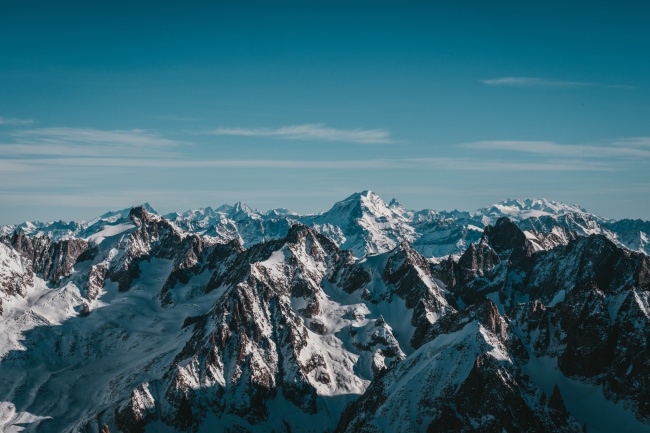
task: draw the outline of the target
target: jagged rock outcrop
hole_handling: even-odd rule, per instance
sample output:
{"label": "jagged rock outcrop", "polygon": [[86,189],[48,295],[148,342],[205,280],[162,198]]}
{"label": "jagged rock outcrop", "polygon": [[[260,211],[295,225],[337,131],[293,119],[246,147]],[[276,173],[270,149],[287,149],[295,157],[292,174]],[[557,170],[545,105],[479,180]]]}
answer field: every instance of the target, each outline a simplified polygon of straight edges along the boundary
{"label": "jagged rock outcrop", "polygon": [[[270,406],[281,398],[306,416],[317,416],[328,398],[362,393],[372,378],[406,357],[389,321],[359,304],[371,279],[384,279],[395,295],[403,298],[403,313],[430,320],[451,311],[431,277],[428,263],[408,245],[402,245],[387,257],[382,273],[372,277],[372,268],[359,266],[348,252],[342,251],[326,237],[303,225],[293,225],[285,238],[256,245],[247,250],[231,249],[232,256],[223,255],[206,286],[208,292],[219,291],[224,292],[208,313],[187,323],[193,327],[193,335],[162,380],[152,386],[160,391],[154,397],[159,422],[173,426],[188,401],[192,409],[192,427],[212,416],[235,416],[242,425],[273,425],[281,420],[270,417]],[[120,418],[136,419],[140,409],[127,401],[120,411]],[[299,428],[295,417],[287,416],[282,422],[294,429]],[[329,418],[329,424],[339,420]]]}
{"label": "jagged rock outcrop", "polygon": [[578,432],[582,430],[579,424],[567,414],[560,397],[547,396],[530,381],[508,354],[508,327],[493,303],[486,301],[481,304],[453,315],[446,316],[436,323],[437,332],[428,336],[432,339],[410,356],[374,381],[362,397],[348,406],[337,427],[336,432],[433,432],[472,431],[478,428],[482,431],[499,432],[503,430],[549,432]]}
{"label": "jagged rock outcrop", "polygon": [[414,310],[410,323],[414,328],[413,337],[409,343],[410,347],[417,347],[423,335],[431,324],[436,322],[439,318],[454,311],[446,299],[443,291],[434,280],[430,265],[423,256],[416,251],[409,243],[403,242],[391,252],[385,254],[386,262],[382,274],[382,279],[387,290],[378,293],[364,292],[369,294],[366,298],[371,302],[377,302],[379,297],[392,302],[393,295],[401,298],[405,303],[406,308]]}
{"label": "jagged rock outcrop", "polygon": [[0,243],[0,291],[10,296],[20,296],[25,297],[29,288],[34,285],[34,274],[32,270],[31,263],[12,248]]}
{"label": "jagged rock outcrop", "polygon": [[93,248],[89,248],[88,242],[80,239],[73,239],[58,241],[54,241],[46,237],[28,237],[21,231],[16,231],[13,235],[0,237],[0,242],[19,252],[23,258],[30,262],[30,267],[34,273],[42,275],[44,279],[54,284],[58,283],[61,278],[69,276],[75,264],[79,262],[92,259],[95,252]]}
{"label": "jagged rock outcrop", "polygon": [[[482,241],[486,245],[468,249],[466,255],[471,254],[472,260],[463,257],[455,264],[442,263],[437,269],[441,278],[446,279],[463,302],[470,304],[485,296],[491,296],[500,303],[510,319],[510,324],[523,339],[523,343],[533,357],[557,357],[560,370],[567,376],[603,385],[606,396],[614,401],[624,399],[642,421],[649,419],[647,385],[650,375],[647,336],[650,331],[647,301],[650,290],[650,262],[647,256],[621,248],[601,234],[575,238],[550,250],[535,250],[523,232],[513,224],[499,220],[494,228],[487,229]],[[498,265],[479,268],[477,264],[486,250],[498,253],[501,260]],[[525,359],[529,353],[520,350],[521,359]],[[465,275],[469,275],[469,279],[461,279]]]}
{"label": "jagged rock outcrop", "polygon": [[650,222],[648,221],[624,219],[617,221],[608,223],[606,226],[607,230],[616,235],[617,238],[622,244],[635,251],[642,252],[646,254],[650,254]]}
{"label": "jagged rock outcrop", "polygon": [[124,254],[116,261],[112,262],[107,275],[112,281],[117,282],[120,291],[126,291],[130,289],[132,281],[141,275],[140,263],[155,258],[171,260],[182,260],[178,265],[188,267],[197,259],[197,251],[202,245],[200,239],[193,235],[185,235],[180,230],[163,218],[148,212],[141,206],[132,209],[129,214],[130,221],[138,228],[120,241],[119,248],[124,250]]}
{"label": "jagged rock outcrop", "polygon": [[96,299],[104,285],[108,270],[105,265],[101,264],[93,265],[89,273],[88,278],[86,284],[86,296],[88,300],[92,301]]}

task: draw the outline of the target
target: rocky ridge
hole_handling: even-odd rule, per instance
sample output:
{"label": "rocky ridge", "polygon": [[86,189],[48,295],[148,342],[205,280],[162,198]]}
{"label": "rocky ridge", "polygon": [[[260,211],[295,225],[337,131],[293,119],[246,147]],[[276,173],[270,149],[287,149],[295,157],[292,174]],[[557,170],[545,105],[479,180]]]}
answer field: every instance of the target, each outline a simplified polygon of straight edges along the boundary
{"label": "rocky ridge", "polygon": [[[0,336],[0,393],[7,396],[0,421],[4,427],[19,423],[29,431],[124,431],[461,431],[479,428],[485,431],[581,431],[584,424],[590,432],[616,425],[619,431],[650,431],[648,349],[650,262],[647,255],[622,246],[611,234],[646,230],[642,222],[615,224],[597,219],[547,217],[553,212],[584,212],[552,202],[516,201],[473,216],[465,213],[407,212],[395,201],[387,205],[373,193],[360,193],[344,201],[329,215],[301,217],[279,209],[268,218],[282,221],[275,232],[261,214],[242,205],[203,212],[200,228],[195,214],[168,219],[143,206],[111,214],[83,228],[85,237],[51,237],[19,230],[0,237],[1,326],[9,331]],[[423,254],[422,227],[439,229],[441,220],[463,242],[478,234],[459,255],[433,260]],[[217,237],[209,221],[217,215],[233,227],[232,236]],[[594,415],[588,415],[578,402],[600,394]],[[323,225],[338,218],[340,232]],[[588,221],[597,221],[599,229],[587,234]],[[579,230],[571,229],[568,221],[580,221]],[[478,231],[477,217],[488,225]],[[494,217],[507,211],[512,218]]]}

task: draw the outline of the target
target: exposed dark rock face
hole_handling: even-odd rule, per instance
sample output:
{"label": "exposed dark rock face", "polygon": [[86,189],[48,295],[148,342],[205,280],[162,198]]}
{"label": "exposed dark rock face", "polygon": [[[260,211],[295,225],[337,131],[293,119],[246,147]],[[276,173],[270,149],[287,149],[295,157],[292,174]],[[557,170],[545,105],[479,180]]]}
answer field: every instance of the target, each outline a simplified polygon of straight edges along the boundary
{"label": "exposed dark rock face", "polygon": [[149,390],[148,384],[143,384],[137,389],[133,390],[128,405],[115,410],[115,422],[120,432],[128,433],[140,433],[144,432],[147,423],[156,419],[156,413],[152,410],[154,406],[153,398]]}
{"label": "exposed dark rock face", "polygon": [[[186,322],[193,325],[193,335],[163,380],[151,385],[160,392],[154,398],[161,422],[172,426],[188,406],[192,408],[192,424],[182,428],[193,428],[211,412],[219,416],[233,415],[252,425],[270,422],[269,402],[282,398],[305,414],[315,415],[320,401],[319,393],[333,391],[345,393],[364,391],[366,383],[352,372],[357,368],[366,369],[371,378],[402,361],[405,355],[386,320],[381,316],[361,326],[349,326],[339,331],[328,329],[324,321],[330,320],[327,289],[352,297],[359,296],[371,280],[371,270],[358,265],[351,253],[341,250],[326,237],[305,226],[297,224],[290,228],[285,238],[256,245],[246,250],[235,244],[215,246],[204,254],[193,274],[200,274],[204,268],[212,272],[206,291],[225,291],[207,315]],[[430,326],[432,314],[436,319],[452,311],[432,279],[430,265],[406,243],[387,255],[383,273],[377,276],[388,288],[377,301],[388,302],[392,296],[403,298],[406,309],[413,311],[413,327],[424,321]],[[349,348],[363,355],[358,360],[368,364],[355,366],[353,358],[340,355],[344,347],[325,349],[323,342],[332,340],[334,331],[350,344]],[[136,419],[139,412],[132,399],[122,409],[121,415]],[[365,316],[352,312],[343,316],[358,322]],[[288,427],[301,430],[292,420],[286,420]],[[219,260],[208,259],[217,255]]]}
{"label": "exposed dark rock face", "polygon": [[650,254],[650,221],[624,219],[612,223],[606,224],[606,228],[617,236],[618,240],[623,244],[632,250],[644,252]]}
{"label": "exposed dark rock face", "polygon": [[515,224],[507,218],[500,218],[495,225],[486,227],[483,237],[487,239],[492,248],[499,254],[508,254],[510,260],[524,260],[530,257],[534,251],[532,244],[528,240],[522,230]]}
{"label": "exposed dark rock face", "polygon": [[371,280],[371,274],[361,266],[356,266],[355,264],[356,260],[350,251],[344,250],[340,250],[334,254],[336,261],[335,271],[328,278],[329,282],[338,285],[347,293],[352,293],[366,286]]}
{"label": "exposed dark rock face", "polygon": [[[168,306],[173,304],[173,289],[179,284],[187,284],[192,277],[208,270],[215,270],[219,266],[229,266],[233,258],[238,254],[244,251],[244,249],[238,240],[233,240],[225,244],[215,244],[210,246],[206,246],[199,237],[187,237],[182,240],[184,244],[180,250],[180,253],[174,264],[174,268],[168,277],[161,291],[160,297],[162,304]],[[216,286],[208,284],[203,291],[208,292],[212,290]]]}
{"label": "exposed dark rock face", "polygon": [[203,243],[197,235],[185,235],[177,228],[165,219],[149,213],[142,207],[138,207],[131,210],[129,217],[138,228],[122,241],[122,246],[125,250],[123,257],[116,263],[112,263],[107,275],[112,281],[117,282],[120,291],[128,291],[133,281],[141,276],[140,263],[155,258],[174,260],[176,272],[170,281],[170,285],[185,271],[195,265],[202,253]]}
{"label": "exposed dark rock face", "polygon": [[[500,220],[494,228],[487,229],[483,239],[487,245],[468,249],[465,255],[478,256],[478,251],[491,249],[499,254],[502,263],[481,272],[478,259],[469,260],[464,256],[456,263],[443,263],[435,270],[450,283],[463,302],[471,304],[481,297],[493,292],[497,296],[523,343],[534,356],[558,357],[559,367],[565,375],[603,385],[607,397],[615,401],[622,399],[628,400],[640,419],[649,420],[647,385],[650,379],[649,348],[647,338],[650,333],[647,302],[650,285],[649,261],[648,256],[621,248],[602,235],[575,238],[548,251],[533,251],[522,231]],[[474,279],[463,281],[462,276],[474,274]],[[523,360],[528,356],[524,351],[518,354]]]}
{"label": "exposed dark rock face", "polygon": [[74,265],[78,262],[92,259],[93,255],[93,248],[89,249],[88,242],[80,239],[74,239],[59,241],[53,241],[46,237],[26,237],[22,231],[17,231],[11,236],[4,236],[0,237],[0,241],[6,245],[11,247],[17,251],[27,260],[31,263],[31,268],[34,273],[41,275],[46,280],[53,284],[57,284],[61,278],[69,276],[73,269]]}
{"label": "exposed dark rock face", "polygon": [[[204,263],[211,263],[209,257],[222,256],[221,260],[211,261],[216,265],[207,286],[208,290],[227,289],[207,315],[194,321],[193,336],[177,358],[177,363],[156,386],[165,390],[157,410],[162,412],[162,421],[183,429],[192,428],[206,416],[206,411],[234,415],[251,424],[268,422],[270,401],[280,396],[308,415],[316,412],[318,383],[333,389],[363,389],[363,382],[345,372],[354,366],[346,361],[340,366],[329,354],[309,349],[315,342],[308,329],[318,335],[326,334],[327,330],[319,317],[323,295],[321,282],[329,279],[346,283],[364,273],[357,269],[350,271],[352,278],[347,277],[346,268],[358,267],[330,241],[305,226],[295,225],[289,231],[286,238],[256,245],[245,251],[235,244],[216,246],[206,256]],[[122,412],[133,419],[139,412],[132,399]],[[292,298],[302,304],[303,308],[292,308]]]}
{"label": "exposed dark rock face", "polygon": [[340,432],[424,431],[437,432],[472,431],[478,428],[482,431],[499,432],[503,430],[545,432],[581,432],[579,424],[567,414],[560,397],[553,395],[550,399],[534,385],[519,368],[516,362],[507,356],[508,328],[493,302],[487,301],[480,305],[442,318],[436,323],[437,333],[430,336],[431,340],[411,356],[376,379],[361,398],[348,406],[336,430]]}
{"label": "exposed dark rock face", "polygon": [[567,228],[555,226],[549,232],[528,231],[527,237],[533,244],[535,246],[542,250],[549,250],[561,245],[566,245],[571,241],[576,239],[580,236],[576,232],[572,231]]}
{"label": "exposed dark rock face", "polygon": [[[499,362],[489,355],[477,357],[473,367],[466,379],[448,402],[436,405],[439,415],[435,416],[427,428],[427,432],[441,432],[472,431],[472,420],[481,420],[480,431],[499,433],[503,431],[552,432],[582,432],[580,425],[568,415],[558,391],[554,392],[550,400],[536,389],[521,371]],[[531,406],[530,401],[538,400],[537,404]]]}
{"label": "exposed dark rock face", "polygon": [[100,291],[104,286],[106,276],[108,270],[105,265],[99,264],[97,265],[93,265],[89,274],[88,279],[86,283],[86,295],[87,299],[91,301],[95,300],[98,296]]}
{"label": "exposed dark rock face", "polygon": [[[413,310],[411,323],[416,330],[410,343],[411,347],[418,347],[423,336],[430,325],[441,317],[454,311],[445,298],[444,294],[433,279],[430,265],[423,256],[413,249],[411,245],[405,242],[386,255],[388,256],[383,272],[382,279],[389,290],[381,295],[384,299],[392,300],[393,295],[403,299],[407,308]],[[374,297],[369,297],[370,302],[379,301]]]}

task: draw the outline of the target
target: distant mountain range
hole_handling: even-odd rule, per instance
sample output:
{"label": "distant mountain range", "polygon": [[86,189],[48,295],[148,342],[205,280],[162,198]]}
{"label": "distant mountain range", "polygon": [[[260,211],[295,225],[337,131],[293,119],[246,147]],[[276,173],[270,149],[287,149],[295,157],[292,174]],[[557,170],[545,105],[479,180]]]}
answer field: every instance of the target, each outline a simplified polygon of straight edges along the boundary
{"label": "distant mountain range", "polygon": [[[555,227],[567,228],[579,235],[603,234],[617,244],[639,252],[650,253],[650,221],[624,219],[618,221],[606,219],[590,213],[576,205],[569,205],[544,199],[506,200],[478,210],[473,213],[458,211],[437,211],[428,209],[417,211],[406,210],[394,199],[388,204],[372,191],[364,191],[353,195],[337,203],[329,210],[320,214],[299,215],[284,208],[261,212],[239,202],[234,205],[223,205],[215,209],[210,207],[162,216],[184,231],[198,235],[210,242],[224,242],[237,239],[246,247],[265,241],[285,237],[291,226],[298,223],[306,225],[327,236],[341,248],[351,250],[357,258],[389,251],[404,241],[411,243],[418,252],[429,258],[461,254],[469,244],[480,239],[483,229],[505,216],[528,232],[548,233]],[[112,230],[128,217],[130,209],[109,212],[87,222],[26,222],[21,224],[0,226],[0,234],[8,235],[19,229],[29,236],[43,235],[56,240],[73,238],[94,239]],[[151,214],[158,213],[146,202],[141,206]]]}
{"label": "distant mountain range", "polygon": [[148,204],[106,214],[86,222],[28,222],[0,229],[0,430],[50,432],[421,432],[456,431],[515,432],[650,432],[650,262],[648,241],[650,222],[638,220],[607,220],[574,206],[541,199],[509,200],[472,212],[404,209],[395,199],[387,203],[369,190],[352,195],[321,214],[300,215],[281,208],[262,213],[241,203],[159,216]]}

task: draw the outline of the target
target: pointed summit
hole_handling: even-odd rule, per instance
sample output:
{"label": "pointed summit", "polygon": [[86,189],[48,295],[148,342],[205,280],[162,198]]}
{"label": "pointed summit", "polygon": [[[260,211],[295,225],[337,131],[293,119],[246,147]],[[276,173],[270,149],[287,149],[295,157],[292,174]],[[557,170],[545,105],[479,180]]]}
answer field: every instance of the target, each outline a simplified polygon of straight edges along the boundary
{"label": "pointed summit", "polygon": [[265,215],[272,217],[280,217],[293,216],[297,216],[298,214],[286,208],[276,208],[270,210],[265,213]]}
{"label": "pointed summit", "polygon": [[365,190],[363,191],[354,193],[344,200],[366,197],[366,198],[379,197],[377,194],[370,190]]}
{"label": "pointed summit", "polygon": [[409,225],[408,219],[404,216],[402,208],[392,208],[380,197],[372,191],[367,190],[355,193],[345,199],[334,204],[330,211],[305,219],[305,223],[334,238],[343,249],[350,249],[358,257],[386,252],[396,247],[402,241],[413,241],[415,237],[414,229]]}
{"label": "pointed summit", "polygon": [[129,213],[129,217],[137,224],[139,224],[143,221],[149,221],[149,214],[150,214],[143,204],[139,206],[132,207]]}
{"label": "pointed summit", "polygon": [[149,213],[156,215],[158,215],[158,212],[147,202],[145,202],[140,205],[140,207],[141,207],[147,211]]}
{"label": "pointed summit", "polygon": [[367,215],[372,218],[405,220],[404,216],[398,211],[401,209],[392,209],[380,196],[369,190],[355,193],[345,199],[334,204],[333,207],[322,215],[327,217],[328,222],[336,225],[345,226],[350,223]]}
{"label": "pointed summit", "polygon": [[253,209],[251,208],[246,204],[240,201],[238,201],[233,207],[233,213],[245,212],[246,213],[252,213]]}
{"label": "pointed summit", "polygon": [[230,212],[230,217],[235,221],[240,221],[249,219],[253,219],[257,220],[262,219],[258,211],[253,209],[244,203],[240,201],[235,204]]}
{"label": "pointed summit", "polygon": [[398,202],[396,198],[392,198],[388,205],[391,208],[400,208],[402,207],[400,203]]}

